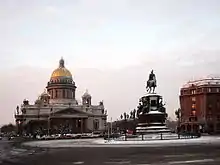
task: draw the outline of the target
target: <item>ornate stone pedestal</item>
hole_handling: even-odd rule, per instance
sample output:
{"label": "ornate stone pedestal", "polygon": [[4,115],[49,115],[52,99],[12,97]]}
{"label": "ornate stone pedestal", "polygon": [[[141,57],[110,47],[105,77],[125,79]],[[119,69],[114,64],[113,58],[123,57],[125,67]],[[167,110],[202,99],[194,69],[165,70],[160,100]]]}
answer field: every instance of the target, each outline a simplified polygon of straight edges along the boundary
{"label": "ornate stone pedestal", "polygon": [[138,108],[139,120],[138,124],[136,128],[136,133],[139,134],[158,133],[166,133],[171,132],[166,126],[165,122],[167,117],[166,109],[165,108],[163,104],[162,96],[159,95],[154,93],[150,93],[140,99]]}

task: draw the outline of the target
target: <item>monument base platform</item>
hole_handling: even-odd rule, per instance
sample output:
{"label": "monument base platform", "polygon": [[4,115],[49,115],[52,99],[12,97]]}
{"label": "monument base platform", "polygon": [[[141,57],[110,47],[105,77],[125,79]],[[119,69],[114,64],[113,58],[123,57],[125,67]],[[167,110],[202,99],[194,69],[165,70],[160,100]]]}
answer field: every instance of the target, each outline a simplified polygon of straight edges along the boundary
{"label": "monument base platform", "polygon": [[136,128],[136,132],[137,134],[141,134],[156,133],[170,133],[171,131],[170,129],[165,126],[137,126]]}

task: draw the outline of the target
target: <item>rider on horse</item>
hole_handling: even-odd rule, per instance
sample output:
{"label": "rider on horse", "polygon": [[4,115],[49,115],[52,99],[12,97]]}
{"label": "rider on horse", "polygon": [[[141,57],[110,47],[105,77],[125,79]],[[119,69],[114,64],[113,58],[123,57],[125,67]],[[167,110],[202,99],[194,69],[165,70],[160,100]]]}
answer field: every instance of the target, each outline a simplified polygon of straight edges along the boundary
{"label": "rider on horse", "polygon": [[156,77],[154,73],[153,74],[153,70],[152,70],[149,76],[149,80],[147,82],[147,92],[149,89],[151,93],[151,88],[153,88],[153,92],[154,92],[154,88],[155,89],[157,85],[156,84]]}
{"label": "rider on horse", "polygon": [[151,82],[153,81],[156,85],[156,77],[154,73],[153,74],[153,70],[152,70],[149,76],[149,80],[147,81]]}

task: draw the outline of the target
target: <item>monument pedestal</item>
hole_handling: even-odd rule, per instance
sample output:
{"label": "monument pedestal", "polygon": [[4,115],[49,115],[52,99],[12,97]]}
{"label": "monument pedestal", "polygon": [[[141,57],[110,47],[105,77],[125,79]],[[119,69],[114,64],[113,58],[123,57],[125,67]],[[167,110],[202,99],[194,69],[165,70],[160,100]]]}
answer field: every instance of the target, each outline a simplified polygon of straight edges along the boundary
{"label": "monument pedestal", "polygon": [[148,94],[140,99],[138,110],[139,115],[139,119],[138,124],[136,128],[136,133],[139,134],[158,133],[165,133],[172,132],[166,126],[165,122],[166,122],[167,115],[166,110],[163,104],[162,96],[152,93],[153,94]]}

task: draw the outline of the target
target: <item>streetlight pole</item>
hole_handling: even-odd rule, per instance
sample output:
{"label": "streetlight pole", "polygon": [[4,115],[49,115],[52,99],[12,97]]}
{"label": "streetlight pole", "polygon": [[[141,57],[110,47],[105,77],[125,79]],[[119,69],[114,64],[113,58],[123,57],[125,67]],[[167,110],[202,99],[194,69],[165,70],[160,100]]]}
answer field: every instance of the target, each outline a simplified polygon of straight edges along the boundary
{"label": "streetlight pole", "polygon": [[175,111],[175,114],[177,118],[178,122],[177,130],[178,136],[179,140],[180,138],[180,130],[181,132],[180,127],[180,120],[181,114],[181,110],[179,107],[179,109]]}
{"label": "streetlight pole", "polygon": [[112,134],[112,116],[111,118],[111,136]]}
{"label": "streetlight pole", "polygon": [[48,118],[48,137],[50,134],[50,115]]}
{"label": "streetlight pole", "polygon": [[48,137],[50,134],[50,124],[51,114],[53,110],[53,108],[51,108],[49,113],[48,120]]}
{"label": "streetlight pole", "polygon": [[108,127],[108,141],[110,136],[109,134],[109,123],[107,127]]}

